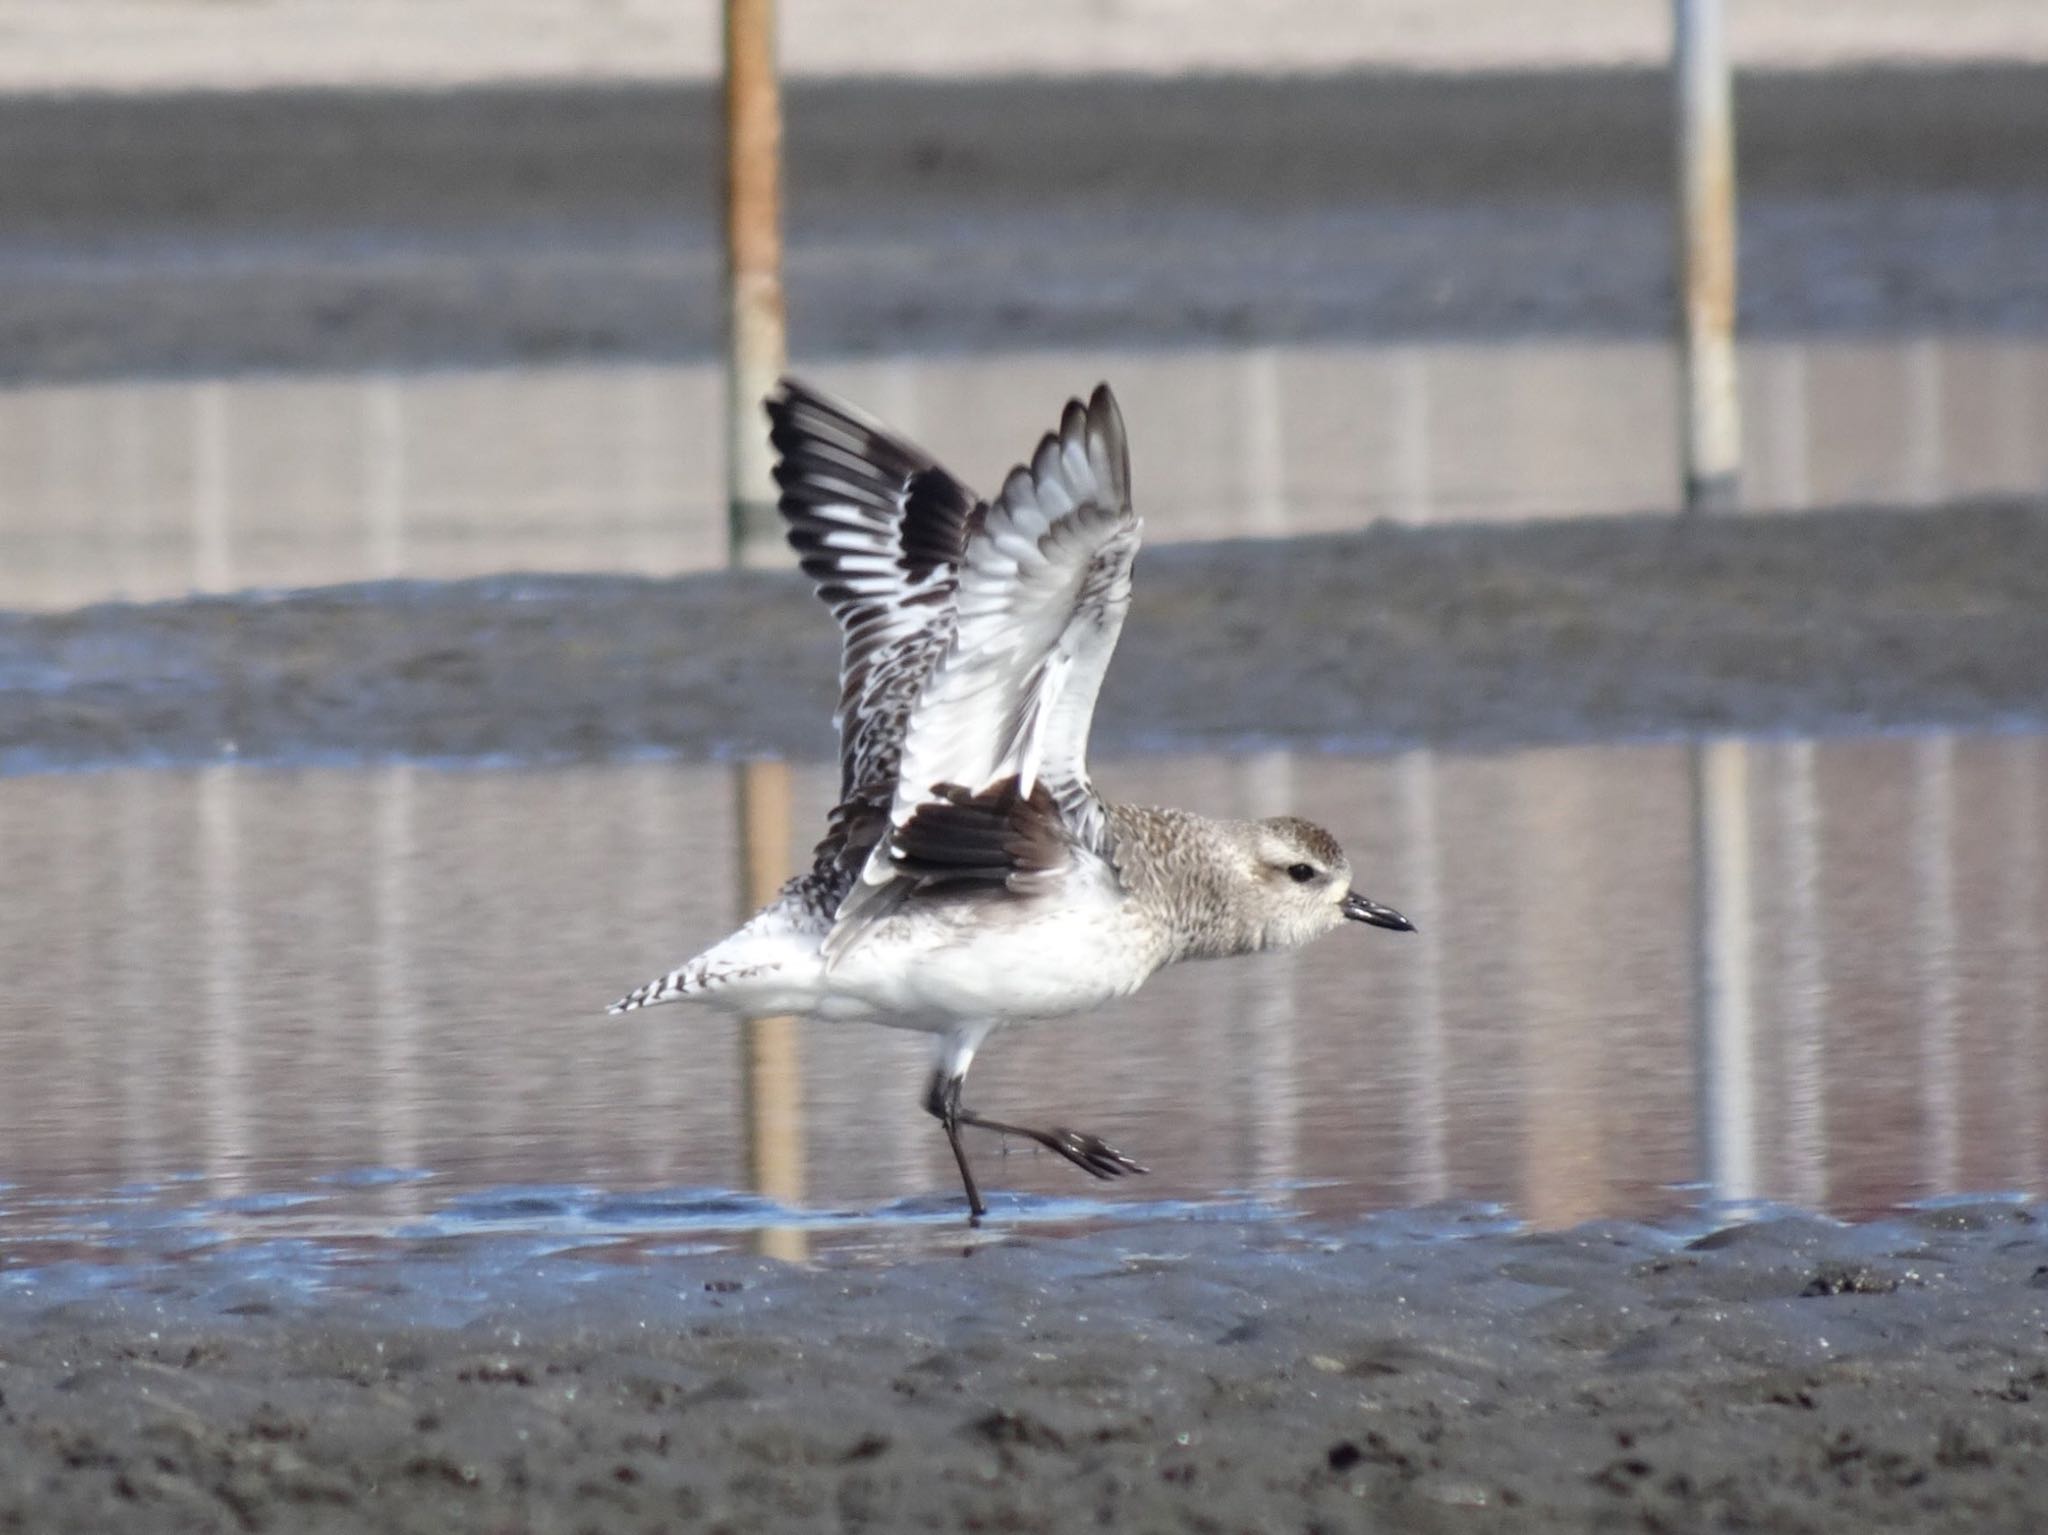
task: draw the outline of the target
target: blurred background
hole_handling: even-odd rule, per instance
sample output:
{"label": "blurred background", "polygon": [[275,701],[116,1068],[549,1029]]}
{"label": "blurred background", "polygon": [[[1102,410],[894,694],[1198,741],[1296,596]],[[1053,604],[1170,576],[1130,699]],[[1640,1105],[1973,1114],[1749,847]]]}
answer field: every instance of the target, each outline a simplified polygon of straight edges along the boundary
{"label": "blurred background", "polygon": [[[517,589],[436,584],[513,573],[712,573],[729,561],[721,5],[675,0],[0,0],[0,600],[15,634],[85,636],[64,666],[8,661],[0,680],[54,730],[98,707],[94,666],[149,679],[151,643],[92,604],[224,596],[216,628],[289,588],[381,581],[350,599],[517,614]],[[1675,201],[1673,10],[1654,0],[1083,0],[781,0],[783,274],[790,360],[991,487],[1072,395],[1108,377],[1124,403],[1151,543],[1353,535],[1364,529],[1678,516],[1686,495]],[[1101,1128],[1162,1172],[1141,1194],[1346,1208],[1475,1197],[1544,1223],[1772,1198],[1852,1212],[1926,1195],[2042,1186],[2048,770],[2038,719],[1990,714],[1959,730],[1724,738],[1676,716],[1628,739],[1485,753],[1304,731],[1221,750],[1167,737],[1100,765],[1110,792],[1231,814],[1310,813],[1365,850],[1372,892],[1418,918],[1423,936],[1175,977],[1113,1014],[998,1042],[975,1073],[984,1105]],[[862,1208],[952,1183],[941,1137],[915,1108],[922,1043],[871,1030],[758,1039],[681,1009],[605,1021],[606,1000],[703,946],[809,841],[828,800],[829,657],[818,670],[816,754],[736,782],[731,731],[707,716],[681,760],[333,759],[329,749],[161,763],[150,751],[0,783],[0,847],[43,880],[9,894],[0,940],[17,983],[0,1021],[5,1176],[35,1194],[91,1201],[117,1185],[220,1199],[314,1187],[312,1220],[419,1220],[506,1185],[537,1186],[570,1219],[590,1188],[753,1189],[788,1210]],[[1729,0],[1740,215],[1738,516],[1773,518],[2048,497],[2048,10],[2036,0]],[[1067,1195],[1072,1170],[1014,1154],[984,1181]],[[304,707],[377,712],[381,698],[314,678]],[[728,635],[687,635],[736,675],[749,657]]]}
{"label": "blurred background", "polygon": [[[1037,433],[1053,404],[1102,375],[1118,380],[1145,463],[1155,539],[1353,528],[1362,522],[1605,514],[1672,506],[1679,493],[1673,323],[1671,8],[1657,0],[1372,0],[1243,8],[1194,0],[1084,0],[977,8],[792,0],[781,7],[789,337],[795,361],[990,482]],[[0,129],[11,155],[0,251],[1,600],[20,608],[398,575],[440,578],[514,569],[676,571],[723,561],[720,7],[709,0],[67,0],[0,3]],[[1727,30],[1738,79],[1745,501],[1758,510],[2036,490],[2047,480],[2048,20],[2031,0],[1831,0],[1793,7],[1733,0]]]}

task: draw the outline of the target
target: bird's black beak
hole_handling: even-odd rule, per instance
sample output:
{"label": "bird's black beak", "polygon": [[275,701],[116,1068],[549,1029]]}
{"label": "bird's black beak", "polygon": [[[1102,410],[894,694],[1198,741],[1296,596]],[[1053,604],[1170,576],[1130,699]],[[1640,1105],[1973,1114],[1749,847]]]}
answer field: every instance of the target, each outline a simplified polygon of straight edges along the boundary
{"label": "bird's black beak", "polygon": [[1393,908],[1380,904],[1352,890],[1346,895],[1341,904],[1342,913],[1345,918],[1396,931],[1414,931],[1414,924]]}

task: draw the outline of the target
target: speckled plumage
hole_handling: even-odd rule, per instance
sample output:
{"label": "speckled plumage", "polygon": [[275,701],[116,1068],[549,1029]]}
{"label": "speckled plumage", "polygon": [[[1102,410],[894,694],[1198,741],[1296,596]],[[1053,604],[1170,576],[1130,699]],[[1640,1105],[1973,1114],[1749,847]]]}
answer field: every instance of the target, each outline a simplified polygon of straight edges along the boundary
{"label": "speckled plumage", "polygon": [[789,541],[843,630],[840,688],[841,797],[809,867],[732,936],[612,1005],[615,1013],[688,997],[749,1017],[796,1013],[927,1030],[943,1040],[927,1107],[945,1123],[975,1214],[982,1208],[956,1129],[973,1123],[1026,1135],[1102,1177],[1143,1169],[1092,1136],[997,1124],[959,1104],[960,1084],[979,1044],[1001,1024],[1078,1012],[1134,990],[1164,964],[1298,945],[1348,919],[1402,928],[1406,920],[1349,890],[1349,863],[1330,834],[1300,818],[1217,822],[1180,810],[1108,805],[1096,795],[1084,761],[1095,701],[1131,599],[1131,568],[1140,540],[1121,415],[1106,385],[1066,406],[1058,429],[983,502],[925,453],[850,408],[788,380],[768,404]]}
{"label": "speckled plumage", "polygon": [[820,866],[839,867],[874,844],[879,824],[867,811],[885,812],[894,796],[908,716],[920,691],[950,643],[957,627],[958,572],[970,532],[985,521],[989,507],[925,453],[856,411],[791,380],[767,403],[788,540],[843,631],[840,696],[834,719],[841,746],[840,805],[819,855]]}

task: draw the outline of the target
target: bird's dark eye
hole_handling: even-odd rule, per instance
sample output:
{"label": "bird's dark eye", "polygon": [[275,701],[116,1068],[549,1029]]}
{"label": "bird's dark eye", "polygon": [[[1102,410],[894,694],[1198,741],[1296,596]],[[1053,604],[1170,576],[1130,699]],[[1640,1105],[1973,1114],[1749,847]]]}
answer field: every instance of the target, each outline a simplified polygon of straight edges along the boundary
{"label": "bird's dark eye", "polygon": [[1317,877],[1317,871],[1312,865],[1305,863],[1297,863],[1290,866],[1286,871],[1291,879],[1298,883],[1308,883]]}

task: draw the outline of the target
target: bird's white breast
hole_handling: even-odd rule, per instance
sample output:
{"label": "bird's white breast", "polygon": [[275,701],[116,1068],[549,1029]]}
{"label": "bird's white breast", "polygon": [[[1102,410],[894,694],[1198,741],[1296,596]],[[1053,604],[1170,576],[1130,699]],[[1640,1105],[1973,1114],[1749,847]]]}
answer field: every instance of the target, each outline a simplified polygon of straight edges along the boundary
{"label": "bird's white breast", "polygon": [[873,1008],[883,1021],[935,1028],[974,1018],[1023,1019],[1056,1016],[1088,1009],[1135,990],[1158,966],[1152,944],[1133,928],[1119,902],[1089,901],[998,902],[942,910],[918,909],[884,918],[828,968],[828,990]]}

